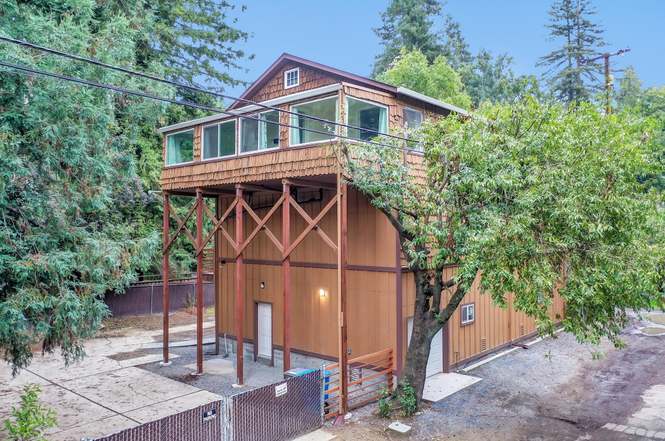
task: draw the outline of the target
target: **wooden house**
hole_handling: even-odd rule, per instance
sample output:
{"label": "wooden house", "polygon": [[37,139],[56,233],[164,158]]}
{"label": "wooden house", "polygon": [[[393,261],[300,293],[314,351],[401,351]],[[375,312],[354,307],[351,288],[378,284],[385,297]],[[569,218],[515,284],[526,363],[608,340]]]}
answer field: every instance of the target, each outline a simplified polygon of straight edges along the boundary
{"label": "wooden house", "polygon": [[[402,87],[395,87],[284,53],[223,113],[164,127],[164,166],[160,180],[165,197],[165,304],[168,304],[168,251],[173,236],[185,232],[195,244],[201,272],[204,250],[213,247],[216,291],[216,335],[252,343],[255,356],[272,360],[276,349],[281,352],[285,371],[289,368],[291,351],[346,363],[349,359],[389,349],[391,370],[399,376],[410,335],[410,319],[413,314],[414,285],[401,257],[396,233],[385,217],[370,205],[366,198],[342,181],[334,146],[341,137],[367,140],[379,133],[398,132],[405,127],[417,127],[425,118],[433,118],[464,110]],[[534,322],[522,314],[492,306],[490,298],[473,289],[469,292],[447,327],[434,338],[427,375],[455,368],[534,333]],[[178,218],[175,235],[169,222],[169,195],[190,195],[197,199],[185,219]],[[417,171],[423,155],[416,150],[405,155]],[[243,384],[243,351],[237,353],[237,383]],[[215,231],[205,234],[201,227],[203,216],[213,221]],[[165,362],[168,358],[168,315],[165,315]],[[215,213],[202,203],[204,197],[216,200]],[[197,224],[196,235],[185,225],[195,217]],[[203,370],[203,354],[199,354],[199,371]]]}

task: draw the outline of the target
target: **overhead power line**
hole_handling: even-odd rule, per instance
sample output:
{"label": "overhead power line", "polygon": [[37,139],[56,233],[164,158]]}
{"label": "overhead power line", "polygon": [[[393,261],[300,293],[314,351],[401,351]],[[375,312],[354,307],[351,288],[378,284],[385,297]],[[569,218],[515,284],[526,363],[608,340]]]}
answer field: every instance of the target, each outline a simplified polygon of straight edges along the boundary
{"label": "overhead power line", "polygon": [[[110,84],[93,81],[42,70],[6,62],[0,60],[0,66],[12,69],[23,73],[39,75],[91,87],[108,90],[118,93],[140,97],[154,100],[223,114],[236,117],[240,115],[225,110],[210,106],[200,104],[187,100],[180,100],[168,98],[141,91],[133,90]],[[338,138],[357,142],[361,141],[356,138],[332,132],[308,128],[304,128],[294,125],[268,121],[262,118],[250,115],[240,117],[283,127],[291,128]],[[362,142],[380,147],[391,148],[407,151],[411,151],[414,149],[367,140]],[[414,143],[414,140],[405,139],[407,142]]]}
{"label": "overhead power line", "polygon": [[264,109],[273,110],[291,115],[316,121],[324,124],[328,124],[349,129],[358,130],[369,133],[408,142],[414,141],[403,137],[390,134],[382,133],[377,130],[370,129],[317,117],[296,112],[242,98],[220,93],[195,86],[185,84],[154,75],[106,63],[99,60],[70,53],[39,45],[23,40],[15,39],[10,37],[0,36],[0,41],[18,45],[74,60],[121,72],[128,75],[139,77],[200,93],[211,95],[220,98],[230,99],[248,104],[257,106]]}

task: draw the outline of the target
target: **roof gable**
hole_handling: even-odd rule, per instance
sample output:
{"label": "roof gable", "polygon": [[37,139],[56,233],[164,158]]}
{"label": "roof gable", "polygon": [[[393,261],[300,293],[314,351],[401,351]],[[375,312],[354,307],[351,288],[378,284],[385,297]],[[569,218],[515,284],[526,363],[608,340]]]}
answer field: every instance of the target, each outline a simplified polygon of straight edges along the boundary
{"label": "roof gable", "polygon": [[[337,69],[285,53],[280,56],[240,97],[240,99],[234,102],[228,109],[241,107],[246,104],[245,100],[260,102],[303,91],[343,81],[391,93],[397,93],[396,87]],[[300,81],[298,86],[285,89],[284,84],[284,72],[296,68],[300,68]]]}

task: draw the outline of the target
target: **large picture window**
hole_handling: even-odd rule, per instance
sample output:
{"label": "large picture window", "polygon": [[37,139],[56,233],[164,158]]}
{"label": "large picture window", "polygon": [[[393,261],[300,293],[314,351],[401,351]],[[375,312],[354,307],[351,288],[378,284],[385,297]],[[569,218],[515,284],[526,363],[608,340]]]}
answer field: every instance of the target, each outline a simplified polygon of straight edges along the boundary
{"label": "large picture window", "polygon": [[[310,118],[304,116],[312,116],[329,121],[337,122],[337,108],[338,101],[337,97],[331,97],[292,106],[290,110],[298,115],[291,115],[291,126],[290,145],[296,145],[329,140],[335,138],[336,127],[334,124],[326,123]],[[315,130],[316,132],[310,131]]]}
{"label": "large picture window", "polygon": [[253,116],[257,119],[251,118],[241,118],[241,137],[240,152],[244,153],[274,148],[279,146],[279,111],[267,111]]}
{"label": "large picture window", "polygon": [[236,125],[235,120],[231,120],[215,125],[203,128],[203,142],[202,159],[208,159],[227,156],[235,154]]}
{"label": "large picture window", "polygon": [[194,129],[167,135],[167,141],[166,164],[169,165],[184,163],[189,162],[193,160],[193,151]]}
{"label": "large picture window", "polygon": [[353,98],[347,96],[347,105],[346,110],[347,120],[347,124],[362,128],[360,129],[348,129],[348,136],[356,139],[365,141],[370,140],[380,134],[386,134],[388,130],[388,109],[387,107]]}

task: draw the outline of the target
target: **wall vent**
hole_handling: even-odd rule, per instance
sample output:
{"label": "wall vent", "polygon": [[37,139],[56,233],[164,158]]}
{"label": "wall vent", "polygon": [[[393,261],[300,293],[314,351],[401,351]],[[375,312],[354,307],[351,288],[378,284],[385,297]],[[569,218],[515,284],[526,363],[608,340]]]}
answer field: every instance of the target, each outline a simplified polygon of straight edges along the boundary
{"label": "wall vent", "polygon": [[524,325],[520,325],[520,336],[526,335],[525,334],[525,330]]}
{"label": "wall vent", "polygon": [[487,350],[487,341],[486,337],[482,337],[480,341],[480,351],[483,352]]}

